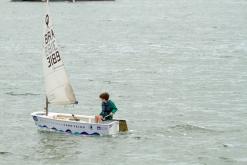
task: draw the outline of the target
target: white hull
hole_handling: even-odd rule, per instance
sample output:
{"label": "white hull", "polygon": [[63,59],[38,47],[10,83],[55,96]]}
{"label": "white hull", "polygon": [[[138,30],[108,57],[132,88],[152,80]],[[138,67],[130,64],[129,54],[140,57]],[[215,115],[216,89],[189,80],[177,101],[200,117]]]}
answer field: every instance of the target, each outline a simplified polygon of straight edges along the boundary
{"label": "white hull", "polygon": [[74,134],[89,135],[113,135],[118,133],[119,131],[119,122],[117,121],[106,121],[99,123],[95,123],[95,121],[94,116],[75,115],[75,117],[72,116],[72,114],[58,113],[49,112],[49,113],[47,117],[44,112],[34,112],[31,114],[35,123],[38,127],[52,131],[56,131]]}

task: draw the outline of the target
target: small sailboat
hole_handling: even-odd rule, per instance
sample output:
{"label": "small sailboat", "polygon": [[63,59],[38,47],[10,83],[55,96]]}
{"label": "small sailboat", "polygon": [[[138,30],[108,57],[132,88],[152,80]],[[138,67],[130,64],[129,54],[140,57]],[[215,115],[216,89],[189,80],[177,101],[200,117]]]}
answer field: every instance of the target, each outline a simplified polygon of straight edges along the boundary
{"label": "small sailboat", "polygon": [[48,0],[46,4],[47,5],[46,10],[44,25],[43,44],[44,51],[43,56],[43,67],[45,87],[46,101],[44,111],[30,113],[36,125],[40,128],[51,131],[56,131],[70,133],[74,134],[89,135],[111,135],[116,134],[119,132],[124,132],[128,130],[126,120],[114,120],[104,121],[100,123],[95,123],[95,116],[77,115],[66,113],[57,113],[48,111],[48,105],[58,105],[62,106],[74,104],[78,104],[67,74],[64,65],[56,40],[53,26],[51,18],[49,14],[48,5]]}

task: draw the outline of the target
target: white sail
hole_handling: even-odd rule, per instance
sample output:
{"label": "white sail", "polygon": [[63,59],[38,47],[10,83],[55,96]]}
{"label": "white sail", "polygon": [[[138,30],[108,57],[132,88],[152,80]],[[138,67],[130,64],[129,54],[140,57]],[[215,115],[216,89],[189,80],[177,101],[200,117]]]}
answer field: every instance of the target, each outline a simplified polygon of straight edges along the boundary
{"label": "white sail", "polygon": [[46,95],[50,104],[61,104],[59,105],[73,104],[77,102],[71,85],[70,84],[67,74],[65,70],[63,60],[62,60],[60,52],[57,45],[54,33],[52,21],[47,8],[47,13],[45,14],[44,29],[44,36],[43,34],[44,39],[43,44],[44,50],[43,61],[43,65],[45,84],[45,89]]}

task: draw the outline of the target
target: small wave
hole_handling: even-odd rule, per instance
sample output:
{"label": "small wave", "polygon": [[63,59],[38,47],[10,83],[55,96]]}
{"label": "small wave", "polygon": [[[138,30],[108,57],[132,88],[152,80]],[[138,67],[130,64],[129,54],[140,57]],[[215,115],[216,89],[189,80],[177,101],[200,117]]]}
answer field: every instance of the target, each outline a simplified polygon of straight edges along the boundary
{"label": "small wave", "polygon": [[237,162],[231,158],[226,157],[222,156],[217,158],[219,158],[219,159],[224,161],[225,162],[229,162],[230,163]]}
{"label": "small wave", "polygon": [[246,163],[247,162],[247,158],[245,157],[241,158],[236,159],[237,162],[245,162]]}
{"label": "small wave", "polygon": [[104,83],[111,84],[113,82],[109,81],[104,81]]}
{"label": "small wave", "polygon": [[226,59],[233,58],[233,56],[227,55],[221,55],[223,56],[219,56],[219,58]]}
{"label": "small wave", "polygon": [[27,92],[28,93],[18,93],[10,92],[6,92],[5,94],[13,96],[35,96],[40,94],[31,93]]}
{"label": "small wave", "polygon": [[215,130],[209,129],[199,126],[197,126],[189,124],[181,124],[177,125],[168,127],[173,130],[183,131],[190,132],[196,131],[197,132],[215,132]]}
{"label": "small wave", "polygon": [[0,155],[5,155],[12,154],[10,152],[0,151]]}

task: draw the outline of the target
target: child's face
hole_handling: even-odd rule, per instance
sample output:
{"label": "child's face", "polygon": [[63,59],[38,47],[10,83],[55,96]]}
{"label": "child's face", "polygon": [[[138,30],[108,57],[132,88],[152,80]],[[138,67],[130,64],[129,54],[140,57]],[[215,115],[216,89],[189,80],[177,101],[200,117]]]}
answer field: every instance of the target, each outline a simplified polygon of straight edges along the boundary
{"label": "child's face", "polygon": [[106,102],[106,100],[105,99],[101,99],[102,102]]}

